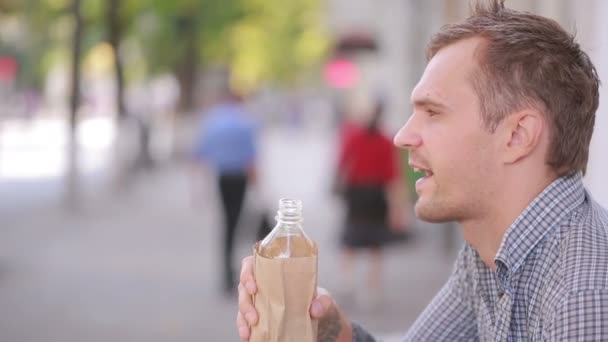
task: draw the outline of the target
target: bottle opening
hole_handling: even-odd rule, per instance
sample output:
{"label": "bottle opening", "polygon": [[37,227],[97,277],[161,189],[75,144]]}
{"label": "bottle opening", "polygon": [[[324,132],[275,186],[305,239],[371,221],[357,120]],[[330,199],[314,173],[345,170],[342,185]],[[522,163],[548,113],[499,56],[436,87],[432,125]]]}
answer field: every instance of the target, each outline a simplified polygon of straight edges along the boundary
{"label": "bottle opening", "polygon": [[279,209],[277,215],[277,220],[285,222],[291,222],[296,223],[302,221],[302,201],[297,199],[284,198],[279,200]]}

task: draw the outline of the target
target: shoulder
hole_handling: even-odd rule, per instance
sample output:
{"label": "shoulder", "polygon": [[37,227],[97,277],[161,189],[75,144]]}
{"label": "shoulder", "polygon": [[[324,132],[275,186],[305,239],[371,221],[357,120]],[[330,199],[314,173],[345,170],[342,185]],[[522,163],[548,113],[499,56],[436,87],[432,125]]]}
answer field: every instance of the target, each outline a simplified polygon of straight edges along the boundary
{"label": "shoulder", "polygon": [[393,139],[383,132],[378,130],[372,131],[364,130],[361,134],[361,140],[363,140],[367,143],[372,145],[377,149],[382,149],[382,151],[388,152],[396,149],[393,143]]}
{"label": "shoulder", "polygon": [[562,341],[581,340],[606,341],[608,338],[608,289],[581,289],[568,292],[556,307],[551,317],[543,334],[544,340],[555,341]]}
{"label": "shoulder", "polygon": [[605,209],[595,202],[588,194],[586,199],[561,229],[564,233],[560,244],[561,264],[561,271],[566,289],[570,292],[593,290],[608,290],[608,278],[606,274],[608,267],[608,215]]}
{"label": "shoulder", "polygon": [[198,118],[199,125],[202,127],[208,127],[216,125],[222,122],[224,118],[223,111],[216,106],[212,106],[204,110],[199,113]]}
{"label": "shoulder", "polygon": [[392,136],[383,131],[379,130],[376,133],[376,138],[386,144],[390,144],[392,147],[393,143],[393,139]]}
{"label": "shoulder", "polygon": [[608,278],[606,274],[608,267],[608,216],[605,210],[587,195],[585,201],[575,212],[560,228],[560,239],[556,253],[559,257],[556,263],[558,271],[553,279],[554,281],[544,293],[549,296],[545,313],[548,328],[545,332],[549,340],[568,340],[589,332],[586,328],[608,327]]}

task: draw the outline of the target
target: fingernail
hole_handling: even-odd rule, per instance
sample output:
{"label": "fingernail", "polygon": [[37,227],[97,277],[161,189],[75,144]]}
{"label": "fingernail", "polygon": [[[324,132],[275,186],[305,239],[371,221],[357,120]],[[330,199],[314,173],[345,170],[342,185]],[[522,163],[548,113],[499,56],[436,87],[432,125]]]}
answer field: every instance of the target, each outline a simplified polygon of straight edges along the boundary
{"label": "fingernail", "polygon": [[317,301],[312,304],[312,311],[313,315],[318,316],[320,316],[323,312],[324,309],[322,304],[319,302]]}
{"label": "fingernail", "polygon": [[251,324],[253,324],[255,323],[256,315],[252,312],[248,312],[246,315],[246,317],[247,321]]}
{"label": "fingernail", "polygon": [[245,285],[247,289],[250,293],[253,293],[254,292],[256,288],[255,289],[255,284],[251,281],[247,281],[246,285]]}

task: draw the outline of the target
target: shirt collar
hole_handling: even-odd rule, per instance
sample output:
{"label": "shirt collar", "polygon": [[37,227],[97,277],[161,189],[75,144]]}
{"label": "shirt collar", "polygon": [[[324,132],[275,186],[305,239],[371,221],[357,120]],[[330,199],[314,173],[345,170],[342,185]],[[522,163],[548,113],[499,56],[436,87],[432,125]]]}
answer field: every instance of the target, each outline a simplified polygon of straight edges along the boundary
{"label": "shirt collar", "polygon": [[511,274],[516,272],[529,254],[543,237],[574,209],[582,203],[585,197],[585,192],[580,172],[573,175],[558,178],[546,188],[533,200],[508,229],[505,234],[495,259],[496,265],[500,261],[508,269]]}

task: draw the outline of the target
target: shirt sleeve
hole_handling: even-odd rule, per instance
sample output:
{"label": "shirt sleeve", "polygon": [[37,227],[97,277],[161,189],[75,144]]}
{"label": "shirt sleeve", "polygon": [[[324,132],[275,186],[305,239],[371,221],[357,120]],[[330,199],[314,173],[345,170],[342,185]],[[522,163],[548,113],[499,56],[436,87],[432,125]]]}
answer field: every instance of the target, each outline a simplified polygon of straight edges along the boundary
{"label": "shirt sleeve", "polygon": [[471,290],[469,278],[467,271],[467,247],[465,247],[458,259],[453,273],[443,287],[436,295],[408,331],[403,341],[405,342],[414,341],[476,341],[478,333],[476,319],[471,298]]}
{"label": "shirt sleeve", "polygon": [[544,339],[548,341],[608,341],[608,289],[602,289],[598,290],[587,290],[572,292],[559,304]]}

